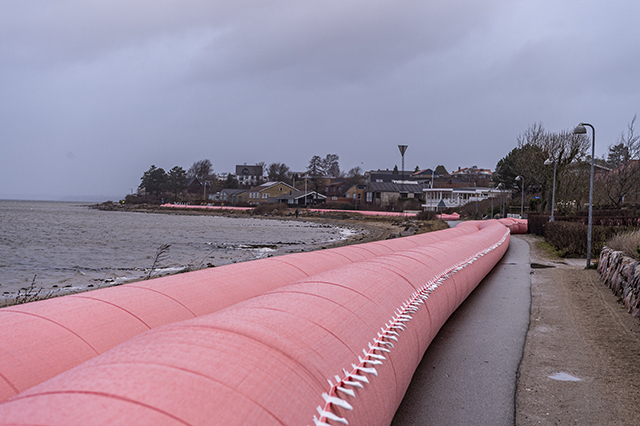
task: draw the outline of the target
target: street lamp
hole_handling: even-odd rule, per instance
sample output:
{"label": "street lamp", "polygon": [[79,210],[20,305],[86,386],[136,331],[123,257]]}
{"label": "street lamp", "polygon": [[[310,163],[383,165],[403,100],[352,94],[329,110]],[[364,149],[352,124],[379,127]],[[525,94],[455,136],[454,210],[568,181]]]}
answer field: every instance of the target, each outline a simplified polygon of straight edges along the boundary
{"label": "street lamp", "polygon": [[593,210],[593,192],[594,170],[595,146],[595,127],[588,123],[580,123],[574,130],[573,134],[587,134],[586,126],[590,127],[592,131],[592,142],[591,159],[590,182],[589,202],[588,225],[587,250],[587,263],[586,267],[588,270],[591,266],[591,254],[592,232]]}
{"label": "street lamp", "polygon": [[504,195],[503,191],[504,185],[503,183],[499,183],[499,184],[497,187],[500,191],[501,202],[500,207],[500,217],[503,217],[504,199]]}
{"label": "street lamp", "polygon": [[524,217],[523,211],[524,201],[524,177],[520,175],[515,178],[516,181],[522,181],[522,186],[521,205],[521,213],[520,218],[523,219]]}
{"label": "street lamp", "polygon": [[553,187],[552,194],[552,204],[550,221],[553,222],[554,220],[554,213],[555,199],[556,177],[556,169],[557,161],[554,159],[548,158],[550,159],[545,160],[544,165],[550,165],[552,162],[554,166]]}
{"label": "street lamp", "polygon": [[492,220],[494,215],[493,213],[494,209],[493,198],[493,189],[491,189],[489,190],[491,201],[491,218]]}

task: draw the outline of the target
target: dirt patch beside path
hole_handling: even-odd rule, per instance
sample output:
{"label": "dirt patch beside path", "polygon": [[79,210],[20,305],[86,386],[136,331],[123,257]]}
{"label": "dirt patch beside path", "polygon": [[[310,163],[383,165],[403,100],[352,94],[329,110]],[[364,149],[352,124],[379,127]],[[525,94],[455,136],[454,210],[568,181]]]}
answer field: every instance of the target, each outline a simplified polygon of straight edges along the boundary
{"label": "dirt patch beside path", "polygon": [[586,262],[575,262],[551,257],[539,247],[537,237],[530,235],[516,236],[529,242],[531,249],[532,302],[530,323],[519,373],[516,398],[516,425],[640,425],[640,321],[630,316],[609,289],[605,287],[596,271],[583,269]]}

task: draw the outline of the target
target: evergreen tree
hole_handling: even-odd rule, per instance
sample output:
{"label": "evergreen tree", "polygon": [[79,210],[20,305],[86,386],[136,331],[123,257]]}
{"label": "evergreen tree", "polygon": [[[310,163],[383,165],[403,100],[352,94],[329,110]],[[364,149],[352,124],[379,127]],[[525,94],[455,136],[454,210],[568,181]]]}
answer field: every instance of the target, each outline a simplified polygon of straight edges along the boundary
{"label": "evergreen tree", "polygon": [[187,188],[187,176],[186,172],[182,167],[178,166],[174,166],[167,174],[167,185],[170,190],[174,193],[174,201],[178,201],[178,193],[182,191]]}
{"label": "evergreen tree", "polygon": [[161,168],[157,168],[153,164],[143,175],[141,178],[141,182],[140,187],[144,189],[147,194],[155,194],[155,198],[159,199],[161,192],[165,190],[167,182],[167,175],[165,171]]}

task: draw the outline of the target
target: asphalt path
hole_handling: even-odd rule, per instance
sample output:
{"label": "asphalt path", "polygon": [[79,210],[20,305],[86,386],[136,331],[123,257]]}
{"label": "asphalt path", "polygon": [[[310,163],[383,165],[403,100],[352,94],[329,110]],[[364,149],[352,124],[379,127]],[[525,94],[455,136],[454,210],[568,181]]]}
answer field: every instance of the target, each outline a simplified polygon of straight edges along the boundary
{"label": "asphalt path", "polygon": [[392,422],[392,426],[433,425],[513,425],[515,421],[515,400],[517,373],[522,356],[530,318],[531,300],[530,257],[529,244],[513,235],[510,245],[504,257],[448,320],[430,345],[413,377],[411,384]]}

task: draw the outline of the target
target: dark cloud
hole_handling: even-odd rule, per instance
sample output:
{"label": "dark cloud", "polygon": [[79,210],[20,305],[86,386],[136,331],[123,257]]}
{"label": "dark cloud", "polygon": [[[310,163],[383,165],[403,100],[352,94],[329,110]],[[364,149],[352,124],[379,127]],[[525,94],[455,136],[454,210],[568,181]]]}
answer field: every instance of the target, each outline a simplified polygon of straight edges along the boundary
{"label": "dark cloud", "polygon": [[638,30],[635,22],[640,6],[630,1],[602,4],[524,0],[366,1],[235,0],[205,1],[148,0],[99,2],[6,0],[0,3],[0,139],[0,197],[49,193],[62,196],[93,194],[120,195],[128,193],[151,164],[167,168],[178,165],[188,168],[194,161],[209,157],[216,171],[232,171],[237,163],[284,162],[295,170],[303,170],[312,155],[339,154],[342,167],[391,168],[400,162],[397,144],[407,144],[406,167],[444,165],[450,169],[469,166],[492,167],[515,145],[517,136],[534,122],[541,122],[551,131],[566,129],[583,120],[597,125],[600,153],[617,138],[638,109]]}

